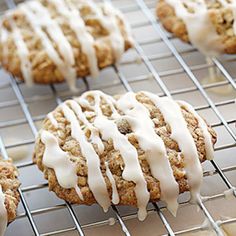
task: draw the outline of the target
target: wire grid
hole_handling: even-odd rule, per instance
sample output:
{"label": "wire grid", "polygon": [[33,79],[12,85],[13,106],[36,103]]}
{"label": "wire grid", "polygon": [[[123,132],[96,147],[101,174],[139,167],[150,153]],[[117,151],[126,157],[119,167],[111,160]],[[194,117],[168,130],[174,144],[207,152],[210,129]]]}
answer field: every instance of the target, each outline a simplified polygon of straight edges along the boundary
{"label": "wire grid", "polygon": [[[113,70],[117,76],[120,82],[102,86],[97,89],[109,89],[121,83],[126,91],[133,91],[132,82],[143,81],[148,83],[150,75],[160,88],[159,95],[170,97],[187,93],[199,92],[205,100],[207,104],[195,107],[198,112],[206,109],[211,108],[220,121],[211,124],[213,128],[223,126],[234,141],[233,142],[217,147],[217,151],[224,150],[236,147],[236,135],[232,127],[236,120],[234,118],[226,120],[219,108],[225,106],[235,103],[234,99],[228,99],[214,103],[207,91],[222,86],[227,85],[236,91],[236,85],[235,80],[226,69],[225,65],[216,59],[213,59],[211,65],[205,63],[197,66],[189,66],[185,61],[183,56],[196,51],[194,48],[189,48],[183,51],[179,51],[173,42],[173,37],[169,35],[161,28],[152,11],[155,6],[156,1],[142,1],[144,0],[129,1],[129,4],[118,4],[118,0],[110,1],[116,5],[126,14],[131,14],[139,10],[145,17],[145,21],[139,21],[131,23],[134,30],[146,26],[151,26],[158,34],[161,38],[156,38],[135,42],[134,49],[149,73],[149,76],[145,75],[138,75],[130,79],[125,74],[120,67],[135,63],[135,61],[123,61],[120,66],[114,65]],[[84,235],[84,228],[102,225],[108,221],[99,221],[84,225],[80,224],[77,214],[69,203],[66,202],[50,207],[31,210],[24,195],[28,192],[48,187],[46,183],[38,185],[31,185],[26,187],[22,187],[19,191],[24,212],[18,215],[18,219],[26,217],[30,224],[35,235],[54,235],[71,231],[75,231],[80,235]],[[35,122],[42,121],[46,114],[36,116],[32,116],[28,106],[30,102],[42,101],[50,99],[54,99],[56,104],[60,104],[64,98],[70,97],[71,93],[58,91],[56,87],[52,85],[50,86],[51,94],[45,96],[24,98],[21,88],[21,84],[9,75],[10,86],[14,92],[17,99],[6,101],[0,103],[0,108],[4,108],[19,105],[23,111],[24,117],[15,120],[5,121],[0,123],[0,128],[28,124],[34,137],[37,135],[37,128]],[[33,216],[48,212],[52,212],[62,208],[67,210],[75,226],[65,229],[41,233]],[[215,66],[225,77],[225,81],[211,83],[205,85],[201,84],[195,76],[195,71]],[[148,211],[156,212],[166,229],[167,235],[176,235],[193,232],[201,229],[201,226],[175,231],[162,211],[166,208],[158,203],[152,203],[153,207]],[[185,73],[194,86],[189,87],[172,91],[168,88],[161,78],[165,76],[178,74]],[[218,174],[228,189],[233,190],[236,197],[235,187],[224,173],[236,170],[236,164],[225,168],[220,168],[214,159],[211,163],[214,169],[211,171],[204,172],[204,176],[209,176]],[[162,60],[175,57],[181,68],[172,70],[158,71],[153,64],[153,60]],[[136,217],[136,213],[125,216],[121,216],[119,210],[116,206],[112,206],[111,208],[116,218],[116,220],[120,225],[121,232],[126,235],[132,235],[126,225],[126,220]],[[162,42],[168,48],[169,52],[160,53],[148,56],[143,48],[146,45],[151,45]],[[8,158],[7,149],[25,145],[30,145],[34,143],[34,139],[24,140],[16,144],[4,145],[2,137],[0,139],[0,146],[2,155],[6,159]],[[199,201],[198,205],[214,230],[218,235],[222,235],[218,223],[213,218],[203,203]],[[31,161],[19,164],[16,166],[21,169],[34,165]],[[16,6],[15,0],[4,0],[9,9]],[[223,193],[210,196],[210,200],[224,197]],[[83,79],[85,90],[89,90],[89,84],[86,77]],[[236,222],[236,217],[231,219],[225,220],[220,224]],[[190,203],[181,201],[181,205],[186,205]],[[234,58],[227,58],[228,61],[234,61]]]}

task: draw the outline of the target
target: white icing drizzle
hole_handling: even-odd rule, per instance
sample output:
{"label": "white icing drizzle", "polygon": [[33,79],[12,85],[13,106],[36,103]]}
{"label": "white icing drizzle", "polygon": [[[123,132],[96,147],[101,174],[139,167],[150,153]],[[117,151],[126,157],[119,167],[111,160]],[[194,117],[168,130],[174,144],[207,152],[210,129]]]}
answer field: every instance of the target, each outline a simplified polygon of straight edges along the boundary
{"label": "white icing drizzle", "polygon": [[109,166],[108,162],[105,162],[106,170],[106,174],[112,186],[112,203],[114,204],[118,204],[120,200],[119,197],[119,195],[117,189],[115,180],[109,168]]}
{"label": "white icing drizzle", "polygon": [[96,144],[98,149],[98,153],[101,154],[104,152],[104,145],[101,139],[100,138],[99,134],[99,130],[90,123],[87,119],[78,103],[73,100],[70,100],[68,103],[71,107],[74,112],[75,112],[80,121],[82,121],[85,126],[86,124],[86,126],[90,131],[91,132],[89,140],[91,140],[91,143]]}
{"label": "white icing drizzle", "polygon": [[135,97],[135,94],[130,92],[121,97],[117,102],[117,106],[120,110],[126,114],[125,118],[128,122],[133,130],[141,148],[143,150],[146,152],[146,157],[150,167],[152,175],[158,180],[160,181],[161,199],[167,203],[167,207],[173,215],[176,215],[177,210],[178,206],[177,199],[179,194],[179,190],[177,182],[175,180],[169,161],[167,157],[166,149],[163,141],[156,133],[154,129],[154,124],[150,118],[150,114],[146,107],[137,101]]}
{"label": "white icing drizzle", "polygon": [[89,187],[95,198],[97,202],[101,205],[105,212],[107,212],[110,205],[110,201],[109,196],[104,178],[100,169],[100,160],[91,143],[88,142],[86,136],[85,136],[83,131],[75,114],[64,102],[61,106],[63,112],[66,118],[71,124],[71,136],[76,140],[77,140],[80,146],[82,155],[83,155],[86,160],[87,165],[88,169],[88,183]]}
{"label": "white icing drizzle", "polygon": [[199,126],[201,129],[203,133],[205,144],[206,154],[206,158],[209,160],[213,160],[214,156],[214,151],[211,136],[209,132],[208,133],[208,128],[206,123],[203,119],[195,110],[191,105],[183,101],[178,101],[178,103],[186,108],[189,112],[193,114],[196,119],[197,119]]}
{"label": "white icing drizzle", "polygon": [[[49,57],[62,75],[67,81],[69,86],[72,91],[77,91],[76,86],[76,75],[75,60],[72,47],[61,29],[60,23],[64,20],[75,34],[77,39],[80,43],[82,52],[86,55],[92,77],[98,77],[99,71],[95,47],[95,41],[88,31],[83,19],[76,4],[71,1],[61,0],[47,0],[54,5],[60,17],[53,18],[49,10],[39,1],[32,0],[19,5],[18,7],[23,13],[35,33],[40,39],[43,47]],[[118,62],[125,49],[125,44],[124,39],[120,31],[117,16],[124,21],[125,28],[127,31],[127,36],[131,41],[131,35],[129,27],[126,24],[123,15],[119,11],[114,9],[110,4],[106,3],[99,5],[90,0],[83,3],[89,6],[94,15],[88,16],[88,18],[96,18],[107,31],[108,33],[107,37],[112,47],[114,56]],[[21,62],[21,70],[26,83],[30,85],[33,83],[31,64],[29,60],[29,52],[27,46],[19,29],[11,18],[14,12],[9,12],[8,14],[13,36]],[[2,27],[0,32],[1,36],[0,40],[3,45],[10,33]],[[54,43],[57,47],[59,52],[53,47]]]}
{"label": "white icing drizzle", "polygon": [[[59,0],[48,0],[53,3],[59,13],[68,19],[69,27],[73,30],[76,35],[77,39],[80,43],[82,48],[82,52],[87,56],[87,58],[89,65],[90,70],[93,77],[98,77],[99,73],[97,58],[96,53],[94,46],[94,40],[92,36],[87,32],[85,24],[82,18],[81,17],[79,12],[72,3],[68,1],[66,6],[65,1],[66,0],[57,1]],[[68,4],[69,8],[67,6]]]}
{"label": "white icing drizzle", "polygon": [[120,133],[115,123],[102,116],[98,116],[95,120],[94,125],[99,128],[103,139],[106,140],[112,139],[115,150],[119,150],[120,153],[124,161],[124,169],[122,175],[123,178],[128,181],[132,181],[136,184],[135,188],[135,192],[137,200],[138,212],[138,216],[140,220],[144,220],[147,215],[146,207],[149,201],[150,196],[147,190],[147,184],[143,175],[138,159],[138,155],[136,150],[134,146],[129,143],[128,137]]}
{"label": "white icing drizzle", "polygon": [[[110,11],[120,18],[125,23],[127,21],[124,16],[121,12],[122,11],[117,10],[116,8],[112,8],[111,4],[108,3],[110,2],[106,2],[111,10]],[[134,40],[132,36],[130,35],[132,35],[132,31],[130,25],[128,24],[124,24],[125,29],[127,34],[127,37],[131,44],[134,44]]]}
{"label": "white icing drizzle", "polygon": [[[97,153],[102,154],[104,150],[103,140],[107,141],[112,140],[115,151],[118,150],[124,162],[124,167],[122,175],[123,179],[131,181],[135,184],[134,190],[137,201],[139,219],[144,220],[147,214],[146,207],[150,198],[150,193],[148,192],[147,185],[139,160],[137,150],[129,141],[128,136],[120,132],[117,124],[123,120],[127,121],[142,150],[146,153],[146,159],[148,163],[152,174],[160,183],[161,195],[161,199],[166,202],[169,210],[175,215],[178,207],[177,199],[179,194],[179,188],[174,176],[169,162],[165,145],[161,138],[155,131],[155,126],[150,116],[150,113],[147,107],[137,100],[136,94],[130,92],[122,96],[117,100],[99,91],[90,91],[85,93],[80,97],[75,100],[70,100],[60,105],[66,119],[71,124],[71,135],[78,143],[80,147],[82,156],[85,158],[88,169],[88,185],[96,200],[106,212],[111,203],[118,204],[120,200],[115,180],[109,168],[109,164],[105,160],[105,172],[112,186],[112,199],[110,200],[107,188],[100,166],[100,159]],[[202,180],[202,170],[194,140],[188,128],[180,107],[176,102],[168,98],[160,98],[153,94],[147,92],[143,92],[155,105],[162,113],[165,121],[170,125],[171,131],[171,138],[177,142],[181,151],[184,156],[185,168],[193,201],[199,199],[199,193]],[[69,188],[77,186],[76,164],[71,161],[69,155],[65,152],[61,150],[56,137],[47,131],[42,131],[41,136],[42,141],[45,145],[45,152],[43,158],[43,163],[50,168],[54,168],[59,183],[62,187]],[[205,135],[207,130],[203,123],[203,119],[198,116],[190,105],[181,102],[196,118]],[[111,112],[111,116],[107,117],[103,112],[103,103],[110,107]],[[77,188],[78,194],[82,195],[78,187]],[[90,111],[83,112],[82,108]],[[207,134],[204,141],[207,142]],[[211,148],[206,152],[211,152]],[[86,114],[91,117],[87,118]],[[90,121],[92,116],[93,122]]]}
{"label": "white icing drizzle", "polygon": [[[20,59],[20,64],[22,75],[27,85],[30,86],[32,85],[32,70],[31,63],[29,60],[29,56],[28,58],[29,53],[28,49],[25,43],[22,35],[19,28],[17,26],[15,22],[9,16],[9,21],[12,32],[13,40],[14,38],[15,45],[17,49],[17,53]],[[7,15],[10,16],[10,15],[11,14]]]}
{"label": "white icing drizzle", "polygon": [[[97,7],[93,1],[89,0],[87,0],[87,3],[91,8],[96,15],[94,18],[98,20],[101,23],[102,27],[106,29],[109,33],[109,40],[111,44],[116,61],[119,61],[125,49],[124,39],[122,35],[121,34],[116,17],[118,11],[113,8],[108,2],[106,2],[100,5],[101,7],[98,7]],[[106,14],[107,12],[107,15],[103,15],[103,13],[101,8],[102,7],[104,10]],[[129,34],[129,31],[126,32]]]}
{"label": "white icing drizzle", "polygon": [[160,110],[163,115],[165,121],[170,125],[171,129],[171,138],[177,142],[180,149],[184,156],[185,168],[188,181],[190,188],[191,196],[193,201],[196,201],[199,195],[203,176],[203,171],[199,160],[198,155],[197,149],[193,137],[188,129],[187,124],[184,118],[180,107],[175,101],[171,99],[166,97],[160,98],[156,95],[146,92],[145,91],[145,95],[148,96],[155,105]]}
{"label": "white icing drizzle", "polygon": [[38,25],[39,26],[47,28],[47,32],[52,39],[56,44],[61,55],[69,67],[70,64],[70,66],[74,65],[75,61],[73,54],[72,48],[65,36],[60,26],[55,19],[52,18],[48,9],[42,5],[39,1],[32,1],[25,3],[27,4],[32,13],[33,12],[35,16],[35,21],[37,21]]}
{"label": "white icing drizzle", "polygon": [[4,236],[5,231],[7,227],[7,211],[5,207],[5,196],[2,190],[2,186],[0,184],[0,236]]}
{"label": "white icing drizzle", "polygon": [[[204,54],[208,56],[216,56],[222,52],[222,47],[220,42],[220,38],[215,29],[209,17],[209,13],[206,4],[204,0],[195,0],[197,1],[191,0],[166,0],[166,2],[172,6],[175,10],[176,15],[183,20],[186,26],[190,42],[200,50]],[[184,5],[188,6],[194,10],[194,14],[189,12]]]}
{"label": "white icing drizzle", "polygon": [[99,129],[103,139],[106,140],[112,139],[115,150],[119,150],[120,153],[124,161],[124,170],[122,174],[123,178],[128,181],[132,181],[136,184],[135,188],[135,192],[137,200],[138,212],[138,216],[140,220],[144,220],[147,214],[146,207],[148,203],[150,197],[149,193],[147,189],[147,184],[143,175],[141,167],[138,160],[138,154],[135,147],[129,142],[128,137],[120,133],[116,124],[114,120],[110,120],[104,116],[102,111],[100,107],[101,103],[101,99],[104,99],[110,107],[112,111],[112,116],[117,118],[117,120],[121,118],[114,106],[115,100],[111,97],[99,91],[95,91],[86,93],[78,100],[83,104],[85,104],[84,100],[85,100],[87,96],[91,96],[94,98],[94,102],[93,109],[96,113],[96,117],[94,123],[95,127]]}
{"label": "white icing drizzle", "polygon": [[[76,72],[74,68],[73,69],[74,61],[73,52],[71,47],[69,43],[65,37],[57,22],[51,18],[48,10],[39,2],[34,1],[30,1],[23,4],[20,4],[19,8],[22,10],[31,26],[34,31],[41,40],[43,46],[51,60],[54,62],[60,72],[66,79],[71,90],[74,91],[76,90],[75,82],[76,84]],[[60,56],[56,50],[53,46],[51,39],[55,42],[58,47],[60,53],[64,60]],[[42,29],[44,28],[46,29],[47,33]],[[51,38],[50,40],[49,35]]]}
{"label": "white icing drizzle", "polygon": [[50,112],[47,116],[47,118],[50,120],[51,124],[55,127],[53,128],[58,128],[58,123],[56,119],[53,114],[53,112]]}
{"label": "white icing drizzle", "polygon": [[51,133],[45,130],[44,129],[41,133],[41,140],[44,144],[45,145],[45,149],[43,157],[43,164],[48,167],[53,169],[55,172],[58,182],[62,187],[67,189],[71,188],[75,188],[76,191],[80,199],[83,200],[83,196],[77,184],[78,176],[77,178],[76,167],[76,163],[74,163],[70,160],[70,156],[60,148],[58,141],[55,136]]}

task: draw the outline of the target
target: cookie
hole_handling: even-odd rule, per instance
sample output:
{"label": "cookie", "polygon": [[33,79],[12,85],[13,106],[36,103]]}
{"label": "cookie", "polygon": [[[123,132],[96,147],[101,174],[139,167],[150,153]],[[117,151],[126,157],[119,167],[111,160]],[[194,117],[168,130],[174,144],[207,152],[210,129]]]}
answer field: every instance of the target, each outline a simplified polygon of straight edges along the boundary
{"label": "cookie", "polygon": [[213,0],[214,1],[206,0],[190,0],[186,1],[182,0],[159,0],[157,6],[157,15],[161,23],[162,23],[166,30],[172,33],[177,37],[184,41],[192,44],[208,57],[216,56],[223,53],[232,54],[236,53],[236,26],[235,28],[236,16],[234,13],[236,5],[235,5],[234,1],[219,0],[221,1]]}
{"label": "cookie", "polygon": [[21,80],[23,80],[29,85],[36,83],[44,84],[59,83],[66,80],[73,91],[75,88],[76,78],[90,75],[93,77],[98,77],[100,69],[107,67],[119,61],[123,53],[132,46],[132,39],[129,27],[121,12],[115,9],[108,3],[104,3],[96,4],[91,0],[31,0],[18,5],[16,9],[7,11],[0,21],[0,62],[5,69]]}
{"label": "cookie", "polygon": [[166,202],[168,208],[175,216],[178,206],[177,199],[180,193],[190,190],[193,201],[198,196],[202,180],[202,168],[200,163],[213,157],[213,145],[216,141],[216,134],[196,112],[190,105],[182,101],[177,102],[169,98],[161,98],[149,92],[127,93],[120,96],[112,97],[100,91],[89,91],[74,99],[66,101],[49,114],[45,120],[37,138],[34,151],[33,159],[48,181],[49,189],[56,193],[58,197],[72,203],[91,205],[98,202],[106,212],[111,204],[138,206],[138,218],[143,221],[147,215],[146,208],[149,201],[155,202],[161,199]]}
{"label": "cookie", "polygon": [[2,236],[4,232],[8,223],[12,222],[16,217],[16,212],[18,204],[20,199],[18,191],[17,191],[20,185],[20,183],[18,179],[17,180],[18,172],[15,166],[13,165],[11,160],[4,160],[0,159],[0,233]]}

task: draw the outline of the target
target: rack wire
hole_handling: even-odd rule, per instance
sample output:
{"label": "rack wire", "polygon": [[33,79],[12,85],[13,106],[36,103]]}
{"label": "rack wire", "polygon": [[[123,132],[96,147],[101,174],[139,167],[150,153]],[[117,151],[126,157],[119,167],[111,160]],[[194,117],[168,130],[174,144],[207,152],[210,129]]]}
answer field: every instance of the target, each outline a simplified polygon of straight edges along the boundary
{"label": "rack wire", "polygon": [[[225,118],[221,108],[235,103],[235,97],[228,98],[215,102],[209,94],[209,90],[220,88],[223,86],[230,86],[230,90],[236,91],[236,80],[227,69],[228,64],[236,61],[235,57],[227,57],[223,60],[213,59],[212,64],[208,64],[188,65],[184,57],[196,52],[195,48],[180,49],[175,45],[174,38],[165,32],[160,25],[153,13],[155,7],[156,1],[132,0],[123,1],[113,0],[111,3],[119,7],[127,16],[135,12],[141,12],[143,20],[135,21],[131,23],[133,29],[140,29],[143,27],[151,27],[159,37],[154,37],[150,39],[136,39],[133,50],[138,56],[138,57],[122,61],[120,65],[114,65],[111,73],[119,79],[107,84],[98,83],[92,87],[95,89],[110,90],[116,86],[122,86],[122,91],[134,91],[132,84],[137,82],[150,83],[150,78],[157,84],[160,89],[157,95],[172,97],[190,93],[198,92],[204,100],[205,103],[194,107],[199,112],[209,109],[214,113],[217,118],[217,122],[212,122],[212,127],[223,127],[226,131],[227,135],[231,137],[231,142],[216,147],[216,151],[224,151],[236,147],[236,135],[234,125],[236,121],[235,117],[228,119]],[[80,211],[66,201],[52,206],[32,210],[26,197],[27,193],[47,188],[47,183],[42,183],[21,187],[19,191],[23,208],[23,212],[18,214],[16,221],[22,219],[27,219],[31,226],[34,235],[52,235],[63,234],[73,232],[81,236],[85,235],[85,229],[101,226],[107,224],[109,220],[107,219],[85,224],[80,223]],[[55,104],[59,104],[68,97],[73,96],[67,91],[59,91],[58,87],[53,85],[49,86],[50,92],[45,95],[35,97],[33,96],[25,97],[22,91],[21,83],[8,74],[9,83],[4,87],[0,87],[0,90],[4,88],[8,88],[13,90],[15,98],[8,100],[4,100],[0,102],[0,108],[3,109],[19,106],[24,115],[20,118],[9,120],[7,119],[0,122],[0,128],[16,127],[22,125],[28,125],[34,138],[37,134],[38,130],[35,123],[40,122],[44,119],[46,114],[33,116],[29,108],[30,104],[37,101],[44,102],[54,100]],[[61,209],[66,210],[73,223],[71,227],[55,230],[50,230],[46,232],[41,232],[34,216],[40,215],[45,213],[56,212]],[[186,228],[179,230],[175,230],[169,220],[165,213],[165,206],[159,203],[153,203],[148,212],[157,215],[165,228],[165,235],[181,235],[202,230],[201,226]],[[204,172],[204,177],[210,177],[213,175],[218,175],[224,183],[226,188],[230,189],[236,197],[235,183],[227,177],[227,173],[232,172],[236,173],[236,161],[231,165],[223,168],[214,159],[211,163],[213,169]],[[207,84],[202,84],[195,75],[196,71],[216,67],[224,77],[224,81],[217,81]],[[131,232],[126,222],[136,217],[136,212],[125,215],[121,214],[119,207],[112,205],[111,211],[120,227],[120,233],[129,236]],[[223,220],[219,223],[214,218],[203,202],[199,200],[198,205],[210,224],[211,228],[215,231],[217,235],[222,235],[220,225],[236,222],[236,218]],[[168,88],[163,77],[185,74],[191,85],[185,88],[181,88],[172,90]],[[27,145],[32,145],[35,138],[23,140],[17,143],[4,144],[4,138],[0,138],[0,148],[2,156],[7,160],[8,154],[7,150]],[[178,62],[179,68],[170,68],[160,71],[154,66],[154,61],[169,59],[173,58]],[[142,74],[131,77],[128,76],[121,67],[138,64],[145,66],[146,72]],[[160,52],[150,55],[145,52],[144,47],[161,44],[168,49],[164,52]],[[208,196],[207,201],[224,198],[225,193],[220,193]],[[17,164],[19,170],[33,166],[32,161]],[[4,0],[9,9],[14,8],[17,3],[13,0]],[[87,78],[84,77],[82,86],[84,90],[88,90],[90,86]],[[184,207],[189,205],[188,201],[183,201],[179,204]]]}

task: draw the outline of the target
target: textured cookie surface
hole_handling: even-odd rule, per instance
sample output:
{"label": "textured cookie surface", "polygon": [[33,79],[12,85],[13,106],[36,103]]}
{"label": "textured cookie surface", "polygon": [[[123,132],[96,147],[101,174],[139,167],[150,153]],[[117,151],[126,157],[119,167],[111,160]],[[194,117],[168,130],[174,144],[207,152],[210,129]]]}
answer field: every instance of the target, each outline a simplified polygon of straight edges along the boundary
{"label": "textured cookie surface", "polygon": [[78,0],[33,0],[19,4],[16,9],[8,11],[1,19],[0,38],[0,61],[3,67],[21,80],[25,80],[29,84],[34,83],[43,83],[47,84],[61,82],[67,80],[70,86],[74,86],[76,77],[81,77],[89,75],[97,77],[99,69],[106,67],[118,61],[124,52],[132,46],[132,41],[127,23],[120,12],[108,4],[96,4],[92,1]]}
{"label": "textured cookie surface", "polygon": [[[235,8],[235,4],[234,1],[228,1],[224,0],[220,1],[214,0],[213,1],[207,0],[193,0],[185,1],[179,0],[175,1],[169,0],[159,0],[157,6],[157,15],[166,30],[172,33],[177,37],[186,42],[190,42],[208,56],[208,54],[213,54],[210,49],[216,53],[214,54],[223,53],[233,54],[236,53],[236,43],[235,20],[235,16],[233,12]],[[204,37],[206,42],[209,38],[209,43],[199,41],[204,41]],[[202,49],[202,44],[208,44]],[[177,1],[180,5],[176,5]],[[201,36],[202,40],[198,40]]]}
{"label": "textured cookie surface", "polygon": [[17,191],[20,184],[19,180],[17,179],[18,173],[16,167],[13,165],[11,160],[0,160],[0,184],[2,188],[2,191],[5,196],[5,207],[7,211],[8,219],[8,223],[12,221],[16,218],[16,212],[19,201],[20,200],[18,191]]}
{"label": "textured cookie surface", "polygon": [[[90,181],[96,175],[94,165],[97,156],[98,162],[98,167],[103,179],[110,199],[117,204],[138,206],[137,200],[135,180],[129,181],[128,175],[137,174],[138,166],[132,166],[129,162],[135,153],[144,178],[149,196],[148,201],[158,201],[161,197],[161,191],[160,182],[154,177],[155,173],[152,168],[151,157],[153,150],[157,151],[154,155],[153,163],[158,162],[156,168],[160,168],[161,177],[168,187],[168,181],[173,181],[170,175],[174,176],[174,181],[178,182],[177,189],[181,193],[190,189],[186,173],[187,168],[192,165],[194,172],[198,167],[198,163],[205,161],[207,157],[207,143],[203,136],[208,133],[209,141],[208,145],[212,146],[216,141],[216,133],[202,120],[201,124],[206,126],[205,134],[195,113],[187,108],[185,103],[177,103],[170,99],[164,98],[159,101],[168,104],[162,106],[164,115],[147,94],[143,92],[126,94],[121,96],[111,97],[98,91],[91,91],[74,100],[68,100],[53,111],[45,120],[36,142],[33,159],[48,180],[50,190],[54,191],[59,197],[73,203],[84,204],[92,204],[97,202],[96,197],[91,190],[92,185]],[[75,188],[66,188],[59,184],[58,177],[60,177],[59,169],[63,170],[65,161],[63,157],[69,159],[75,165],[77,178],[76,183],[80,188],[83,198],[82,200]],[[181,121],[186,127],[186,131],[195,151],[191,157],[183,154],[188,147],[180,147],[172,136],[173,122],[181,127]],[[171,109],[179,109],[180,120],[175,112],[171,114]],[[116,190],[120,199],[113,200]],[[185,143],[184,133],[182,129],[180,136]],[[199,176],[195,176],[199,182],[202,176],[201,170]],[[126,173],[129,164],[131,166],[130,173]],[[89,173],[91,165],[93,170],[91,178]],[[154,141],[148,136],[152,133]],[[165,165],[166,163],[170,165],[170,170]],[[160,156],[163,148],[164,156]],[[165,118],[169,117],[171,124]],[[59,172],[54,171],[57,166]],[[90,151],[91,146],[95,152]],[[194,160],[187,161],[190,157]],[[144,146],[147,141],[147,148]]]}

